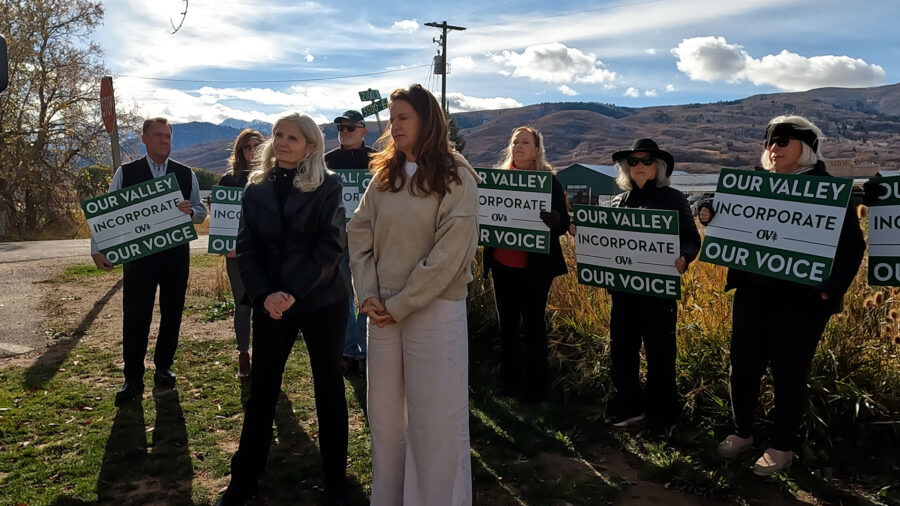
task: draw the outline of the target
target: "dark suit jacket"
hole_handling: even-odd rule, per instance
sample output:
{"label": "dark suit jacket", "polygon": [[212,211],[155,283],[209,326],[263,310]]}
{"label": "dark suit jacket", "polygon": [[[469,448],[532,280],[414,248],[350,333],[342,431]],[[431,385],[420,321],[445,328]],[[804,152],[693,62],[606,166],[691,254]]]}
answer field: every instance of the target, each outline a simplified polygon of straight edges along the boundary
{"label": "dark suit jacket", "polygon": [[259,307],[269,294],[279,291],[287,292],[297,299],[290,311],[310,312],[348,298],[352,292],[349,284],[338,268],[346,243],[345,218],[340,177],[330,172],[321,186],[312,192],[302,192],[292,187],[287,197],[283,209],[279,209],[273,183],[268,180],[249,185],[245,188],[236,249],[239,267],[250,303]]}

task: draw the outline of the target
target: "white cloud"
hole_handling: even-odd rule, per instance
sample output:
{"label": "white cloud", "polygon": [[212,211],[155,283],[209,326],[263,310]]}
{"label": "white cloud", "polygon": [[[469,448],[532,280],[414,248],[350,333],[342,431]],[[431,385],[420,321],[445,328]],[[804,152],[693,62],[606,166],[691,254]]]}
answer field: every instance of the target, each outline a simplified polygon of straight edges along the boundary
{"label": "white cloud", "polygon": [[751,57],[742,46],[728,43],[724,37],[707,36],[683,39],[679,45],[671,51],[678,60],[677,68],[693,80],[710,82],[723,81],[734,83],[746,80],[756,85],[771,85],[786,91],[802,91],[825,86],[852,87],[862,87],[882,84],[885,78],[885,71],[881,66],[868,63],[861,59],[844,56],[829,55],[806,57],[784,50],[774,55],[770,54],[758,59]]}
{"label": "white cloud", "polygon": [[658,95],[657,91],[654,89],[644,90],[644,95],[647,97],[657,97]]}
{"label": "white cloud", "polygon": [[579,93],[575,90],[566,85],[560,85],[558,88],[559,91],[568,96],[577,96]]}
{"label": "white cloud", "polygon": [[458,57],[452,58],[450,63],[451,71],[469,70],[473,70],[476,66],[475,61],[471,57],[467,56]]}
{"label": "white cloud", "polygon": [[657,52],[655,48],[649,48],[645,50],[645,54],[650,55],[656,55]]}
{"label": "white cloud", "polygon": [[312,63],[315,59],[315,58],[311,53],[308,47],[306,49],[303,54],[304,54],[304,58],[307,63]]}
{"label": "white cloud", "polygon": [[420,27],[419,23],[414,19],[407,19],[399,21],[395,21],[392,26],[392,30],[400,32],[413,32],[417,31]]}
{"label": "white cloud", "polygon": [[676,91],[676,87],[672,84],[667,84],[665,88],[665,92],[668,93]]}
{"label": "white cloud", "polygon": [[512,98],[502,97],[484,98],[467,96],[457,92],[448,92],[447,96],[451,112],[458,112],[482,110],[489,110],[522,107],[523,104]]}
{"label": "white cloud", "polygon": [[585,53],[576,48],[570,48],[558,42],[527,46],[521,53],[509,50],[505,50],[498,54],[490,55],[493,61],[514,69],[512,73],[513,77],[526,77],[536,81],[555,83],[568,83],[577,82],[611,84],[617,79],[616,73],[603,69],[603,63],[592,53]]}
{"label": "white cloud", "polygon": [[624,96],[625,96],[633,98],[638,98],[640,95],[640,90],[634,87],[630,87],[625,91]]}

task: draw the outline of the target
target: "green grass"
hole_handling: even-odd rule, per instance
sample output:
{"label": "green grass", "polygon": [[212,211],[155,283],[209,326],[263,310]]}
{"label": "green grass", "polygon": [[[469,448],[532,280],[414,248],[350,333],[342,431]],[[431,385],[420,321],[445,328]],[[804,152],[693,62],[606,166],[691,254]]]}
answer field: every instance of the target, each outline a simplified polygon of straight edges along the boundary
{"label": "green grass", "polygon": [[111,271],[104,271],[93,265],[69,265],[64,268],[61,273],[51,278],[50,282],[62,283],[80,280],[80,279],[102,277],[108,275],[114,275],[121,276],[122,272],[122,265],[115,266]]}
{"label": "green grass", "polygon": [[[748,469],[762,448],[730,463],[715,455],[715,445],[728,428],[729,407],[723,400],[723,333],[713,336],[700,325],[681,325],[679,332],[691,344],[680,347],[678,380],[686,399],[685,419],[672,441],[658,441],[642,430],[613,431],[602,420],[609,373],[603,336],[581,337],[568,326],[563,314],[553,313],[553,386],[550,401],[534,406],[497,396],[499,347],[489,290],[475,283],[470,304],[470,428],[475,505],[611,504],[630,492],[635,482],[673,489],[720,504],[759,504],[789,500],[802,493],[833,504],[900,504],[893,478],[899,470],[897,460],[854,461],[867,479],[851,481],[851,490],[833,477],[839,472],[826,460],[853,454],[837,441],[830,449],[813,444],[813,457],[770,480],[755,479]],[[221,302],[219,281],[205,285],[196,282],[189,291],[185,321],[203,322],[211,311],[217,316],[205,327],[222,338],[207,338],[203,330],[181,340],[174,368],[179,375],[177,390],[156,395],[148,389],[142,402],[116,410],[112,402],[122,374],[116,363],[121,351],[121,339],[88,331],[89,339],[62,339],[31,365],[0,366],[0,505],[13,504],[211,504],[228,481],[229,461],[239,439],[245,394],[235,376],[238,368],[228,321],[216,319],[228,312],[229,298]],[[296,345],[287,366],[276,416],[276,434],[261,491],[271,505],[314,504],[321,500],[321,466],[316,441],[317,427],[308,360],[301,338]],[[354,504],[365,504],[371,485],[371,448],[364,415],[365,383],[362,378],[348,378],[346,392],[351,419],[348,471]],[[66,270],[54,280],[49,306],[65,306],[66,283],[97,283],[100,298],[120,277],[94,278],[92,267]],[[192,268],[192,280],[215,280],[222,263],[216,256],[206,255],[214,262]],[[856,447],[874,456],[883,454],[866,427]],[[603,312],[579,324],[586,331],[602,324]],[[61,325],[60,335],[83,335]],[[144,381],[152,385],[152,367]]]}

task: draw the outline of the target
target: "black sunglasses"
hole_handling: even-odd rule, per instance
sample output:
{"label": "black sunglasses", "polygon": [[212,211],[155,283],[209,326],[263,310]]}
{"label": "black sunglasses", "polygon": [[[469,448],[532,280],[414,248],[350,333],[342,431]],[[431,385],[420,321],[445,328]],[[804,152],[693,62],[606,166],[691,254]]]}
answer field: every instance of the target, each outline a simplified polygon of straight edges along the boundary
{"label": "black sunglasses", "polygon": [[635,157],[629,157],[626,159],[627,163],[630,167],[634,167],[641,163],[646,166],[649,166],[656,162],[656,158],[652,157],[639,158]]}
{"label": "black sunglasses", "polygon": [[349,125],[338,125],[337,127],[338,131],[343,131],[345,130],[351,133],[355,131],[358,128],[365,128],[361,126]]}
{"label": "black sunglasses", "polygon": [[788,146],[793,137],[781,136],[779,137],[775,137],[770,139],[766,141],[765,146],[768,148],[775,144],[780,147],[784,147]]}

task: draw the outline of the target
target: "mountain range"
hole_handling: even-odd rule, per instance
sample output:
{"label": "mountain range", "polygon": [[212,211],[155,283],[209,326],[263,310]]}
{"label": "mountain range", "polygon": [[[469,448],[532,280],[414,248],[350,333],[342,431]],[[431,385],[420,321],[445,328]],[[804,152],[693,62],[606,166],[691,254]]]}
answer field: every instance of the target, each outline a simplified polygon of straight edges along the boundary
{"label": "mountain range", "polygon": [[[826,135],[821,150],[829,162],[829,170],[836,175],[869,175],[880,169],[900,170],[900,83],[872,88],[823,88],[804,92],[763,94],[726,102],[633,108],[590,102],[545,103],[510,109],[453,113],[465,142],[464,153],[475,166],[492,166],[500,159],[512,129],[521,125],[531,125],[543,133],[548,160],[559,169],[575,163],[609,164],[612,152],[629,147],[636,138],[649,137],[675,156],[676,169],[692,172],[712,172],[724,167],[752,166],[759,163],[765,126],[770,118],[783,114],[799,114],[816,123]],[[229,119],[217,125],[197,122],[174,125],[173,158],[190,165],[218,172],[225,171],[231,146],[240,129],[250,125],[268,135],[272,126],[263,122],[245,122]],[[337,146],[337,133],[333,124],[322,125],[326,140],[326,150]],[[369,122],[366,143],[373,144],[380,130],[374,122]]]}

